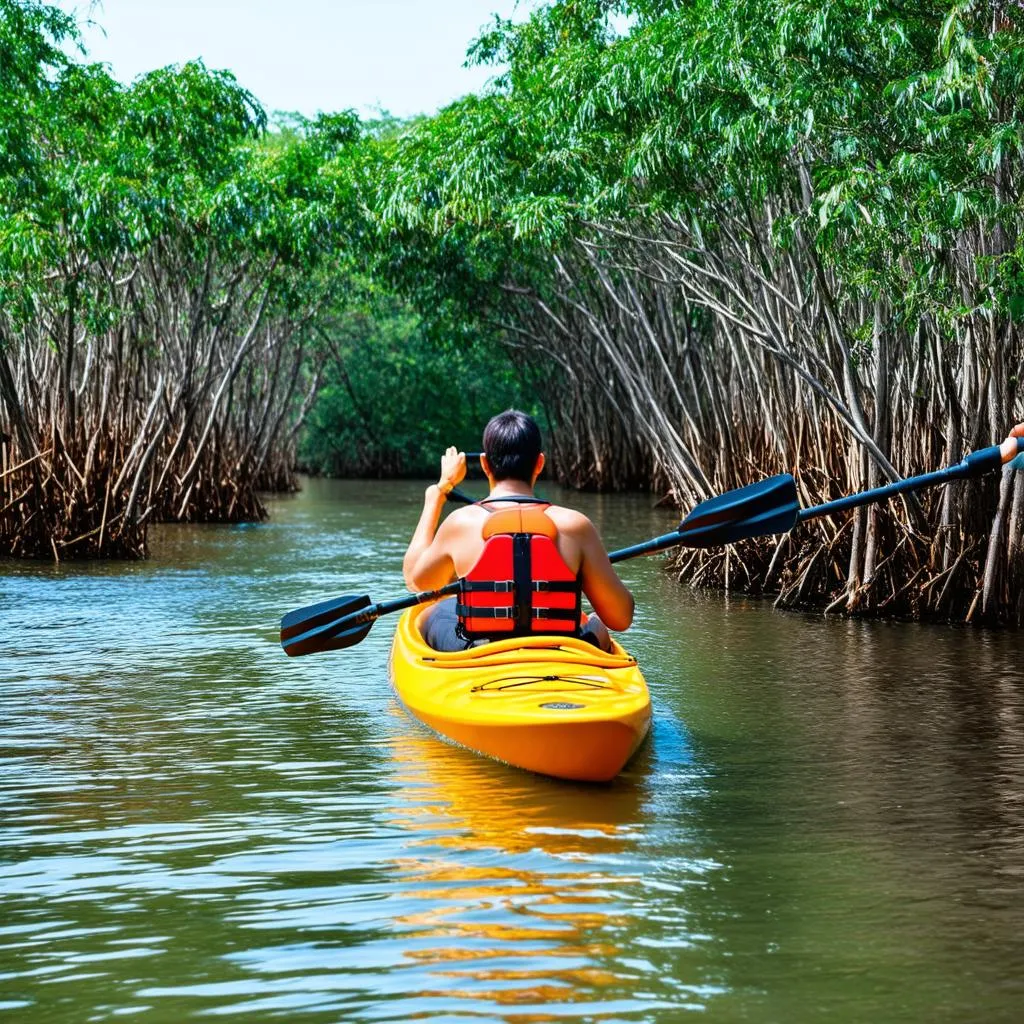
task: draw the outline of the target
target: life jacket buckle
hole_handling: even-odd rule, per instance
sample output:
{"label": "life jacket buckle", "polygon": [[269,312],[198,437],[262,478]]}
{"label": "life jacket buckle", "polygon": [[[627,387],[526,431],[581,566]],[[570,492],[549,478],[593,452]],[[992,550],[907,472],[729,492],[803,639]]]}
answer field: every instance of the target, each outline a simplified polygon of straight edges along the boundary
{"label": "life jacket buckle", "polygon": [[515,584],[513,580],[503,581],[472,581],[464,579],[461,582],[461,588],[464,593],[482,592],[491,593],[512,593],[515,589]]}

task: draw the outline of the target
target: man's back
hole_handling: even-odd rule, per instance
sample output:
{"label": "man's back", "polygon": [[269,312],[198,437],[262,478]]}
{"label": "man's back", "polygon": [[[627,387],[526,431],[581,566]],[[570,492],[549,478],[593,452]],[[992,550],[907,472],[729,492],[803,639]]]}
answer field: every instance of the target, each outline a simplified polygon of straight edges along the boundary
{"label": "man's back", "polygon": [[[632,620],[633,598],[614,571],[596,529],[588,518],[580,512],[562,506],[550,505],[543,509],[559,531],[555,543],[562,558],[571,571],[581,574],[583,592],[605,625],[614,630],[627,629]],[[461,508],[450,514],[439,527],[429,550],[407,577],[408,586],[414,590],[437,588],[467,575],[479,559],[485,544],[483,533],[487,520],[494,510],[508,507],[512,502],[497,501],[489,505],[485,503]]]}
{"label": "man's back", "polygon": [[[437,535],[444,545],[454,564],[454,575],[464,577],[476,562],[484,548],[483,529],[492,511],[507,508],[510,503],[496,501],[493,505],[479,504],[461,508],[451,513],[442,525]],[[559,506],[552,505],[542,508],[558,529],[556,545],[564,561],[575,572],[579,571],[583,558],[582,544],[577,536],[581,529],[580,519],[590,524],[580,513]]]}
{"label": "man's back", "polygon": [[[484,530],[491,515],[524,502],[542,510],[558,531],[554,541],[562,563],[559,588],[545,586],[556,581],[534,578],[534,584],[547,592],[563,588],[567,571],[580,579],[571,585],[577,599],[575,613],[578,618],[580,589],[593,606],[597,615],[575,628],[597,634],[603,647],[608,644],[607,629],[624,630],[631,624],[634,606],[632,595],[618,577],[593,524],[585,515],[567,508],[536,502],[532,490],[545,465],[539,428],[533,418],[518,410],[507,410],[491,419],[484,430],[481,466],[489,482],[490,494],[482,503],[457,510],[440,523],[447,495],[466,475],[466,454],[451,446],[442,457],[440,480],[426,489],[423,510],[402,564],[406,585],[414,592],[437,589],[474,572],[485,546]],[[453,627],[445,641],[453,643],[458,639],[452,616],[461,615],[459,625],[465,635],[468,619],[465,606],[452,601],[440,603],[433,611],[430,619],[448,617]],[[495,585],[509,580],[474,580],[477,591],[495,591]],[[505,572],[530,571],[526,557]],[[516,584],[519,602],[524,602],[522,581]],[[526,617],[525,603],[519,603],[520,614]],[[549,523],[537,524],[547,532]]]}

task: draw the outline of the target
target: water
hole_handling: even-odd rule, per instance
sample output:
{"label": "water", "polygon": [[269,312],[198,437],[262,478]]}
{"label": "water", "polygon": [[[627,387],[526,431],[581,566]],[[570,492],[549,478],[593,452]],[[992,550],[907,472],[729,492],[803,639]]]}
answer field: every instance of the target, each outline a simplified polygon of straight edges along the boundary
{"label": "water", "polygon": [[[642,609],[627,644],[643,665],[654,697],[654,734],[623,776],[609,787],[557,783],[487,762],[435,740],[396,708],[385,671],[393,620],[381,620],[358,648],[289,660],[276,645],[276,625],[284,610],[342,593],[400,596],[399,563],[421,499],[413,483],[313,483],[300,497],[274,501],[272,522],[255,528],[162,528],[145,565],[62,567],[4,565],[0,577],[0,1017],[20,1022],[169,1021],[213,1016],[246,1021],[677,1022],[700,1010],[710,1022],[1019,1021],[1024,1001],[1024,692],[1016,634],[823,620],[681,589],[650,560],[621,565]],[[640,497],[573,496],[599,523],[612,548],[664,532],[672,518]]]}

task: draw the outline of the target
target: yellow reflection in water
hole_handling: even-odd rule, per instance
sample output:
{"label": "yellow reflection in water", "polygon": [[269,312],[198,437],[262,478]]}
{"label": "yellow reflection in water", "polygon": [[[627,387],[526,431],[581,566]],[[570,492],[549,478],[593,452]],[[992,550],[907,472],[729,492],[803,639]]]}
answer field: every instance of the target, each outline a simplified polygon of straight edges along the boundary
{"label": "yellow reflection in water", "polygon": [[510,769],[448,745],[424,732],[395,735],[392,760],[398,785],[392,819],[409,833],[408,854],[389,864],[403,880],[406,898],[420,905],[393,920],[395,928],[404,931],[410,968],[428,972],[420,996],[472,1000],[497,1008],[522,1007],[507,1021],[536,1022],[554,1019],[542,1008],[576,1006],[579,1013],[593,1014],[602,1000],[631,998],[634,979],[620,963],[622,934],[630,930],[636,901],[626,897],[641,880],[628,856],[644,826],[642,783],[625,778],[607,786],[566,784]]}

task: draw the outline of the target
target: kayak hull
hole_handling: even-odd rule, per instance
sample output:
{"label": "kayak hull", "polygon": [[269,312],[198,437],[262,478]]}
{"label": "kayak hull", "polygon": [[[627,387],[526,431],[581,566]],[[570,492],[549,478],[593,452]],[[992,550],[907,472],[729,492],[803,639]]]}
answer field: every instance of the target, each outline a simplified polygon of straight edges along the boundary
{"label": "kayak hull", "polygon": [[563,779],[604,782],[615,778],[642,743],[649,729],[651,713],[647,685],[634,659],[618,646],[608,654],[581,640],[551,636],[502,640],[455,653],[436,652],[424,642],[418,624],[428,608],[420,606],[404,613],[398,625],[392,649],[391,672],[396,694],[409,713],[448,740],[486,756],[523,769]]}

